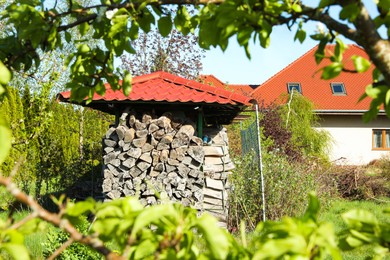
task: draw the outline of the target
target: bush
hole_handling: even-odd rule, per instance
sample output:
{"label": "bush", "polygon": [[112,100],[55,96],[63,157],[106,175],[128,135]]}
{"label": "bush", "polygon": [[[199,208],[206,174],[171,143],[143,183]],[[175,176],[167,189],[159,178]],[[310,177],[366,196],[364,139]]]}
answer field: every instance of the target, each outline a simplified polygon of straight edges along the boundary
{"label": "bush", "polygon": [[[302,214],[307,205],[306,197],[309,191],[316,191],[323,205],[327,205],[335,191],[334,186],[330,185],[331,181],[327,178],[317,173],[320,169],[311,165],[300,163],[291,163],[284,154],[280,154],[272,152],[263,154],[263,171],[265,182],[266,218],[270,220],[277,220],[285,216],[298,216]],[[262,221],[262,204],[261,181],[260,174],[257,163],[255,161],[253,155],[247,155],[241,160],[236,160],[236,168],[230,178],[232,189],[230,195],[230,219],[229,223],[232,230],[236,229],[242,219],[246,221],[248,228],[253,229],[256,223]]]}
{"label": "bush", "polygon": [[[78,243],[73,243],[68,247],[55,259],[70,259],[68,260],[77,259],[104,259],[99,253],[85,245]],[[69,240],[69,234],[59,229],[52,228],[47,235],[47,239],[44,245],[44,249],[45,249],[43,253],[46,258],[50,256],[59,248],[65,243]],[[80,218],[80,223],[75,227],[84,234],[87,234],[88,228],[91,226],[86,217],[82,217],[84,218]]]}
{"label": "bush", "polygon": [[377,199],[381,197],[390,197],[390,162],[389,158],[382,158],[371,163],[365,166],[346,166],[334,165],[331,169],[335,180],[336,180],[338,192],[342,198],[353,200],[358,200]]}

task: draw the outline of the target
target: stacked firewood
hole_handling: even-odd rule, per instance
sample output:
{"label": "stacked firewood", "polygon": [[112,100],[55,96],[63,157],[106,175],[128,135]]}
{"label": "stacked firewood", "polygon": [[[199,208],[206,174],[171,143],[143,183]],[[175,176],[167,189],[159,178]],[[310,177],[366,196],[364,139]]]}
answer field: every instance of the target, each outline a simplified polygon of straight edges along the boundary
{"label": "stacked firewood", "polygon": [[205,157],[203,169],[205,176],[205,186],[203,189],[204,198],[203,205],[203,210],[213,215],[219,219],[220,226],[226,227],[228,212],[228,188],[229,190],[228,176],[234,168],[234,165],[230,158],[228,151],[228,139],[226,131],[226,128],[207,128],[203,130],[206,137],[207,136],[208,143],[203,148],[205,152]]}
{"label": "stacked firewood", "polygon": [[204,160],[203,140],[195,135],[195,124],[186,118],[182,117],[173,117],[170,113],[154,119],[150,114],[145,114],[139,119],[133,114],[124,113],[118,126],[110,128],[103,139],[104,180],[102,186],[106,199],[110,200],[126,196],[138,196],[145,206],[159,203],[164,200],[177,201],[185,205],[201,209],[203,200],[204,174],[201,170]]}

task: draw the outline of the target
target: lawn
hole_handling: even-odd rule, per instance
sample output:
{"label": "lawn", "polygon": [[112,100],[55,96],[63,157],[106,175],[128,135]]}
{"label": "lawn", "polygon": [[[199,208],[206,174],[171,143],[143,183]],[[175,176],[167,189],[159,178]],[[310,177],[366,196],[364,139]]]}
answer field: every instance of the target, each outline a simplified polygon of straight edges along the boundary
{"label": "lawn", "polygon": [[[337,200],[333,202],[329,208],[320,215],[320,220],[333,223],[336,233],[342,233],[347,227],[343,221],[341,215],[346,212],[353,209],[361,209],[366,210],[370,212],[375,215],[378,220],[382,223],[388,223],[390,226],[390,220],[389,215],[384,214],[383,210],[390,207],[390,198],[385,198],[380,201],[359,201]],[[364,247],[348,252],[343,252],[343,259],[348,259],[352,260],[365,259],[372,257],[373,251],[371,247]],[[389,255],[386,259],[390,259]]]}

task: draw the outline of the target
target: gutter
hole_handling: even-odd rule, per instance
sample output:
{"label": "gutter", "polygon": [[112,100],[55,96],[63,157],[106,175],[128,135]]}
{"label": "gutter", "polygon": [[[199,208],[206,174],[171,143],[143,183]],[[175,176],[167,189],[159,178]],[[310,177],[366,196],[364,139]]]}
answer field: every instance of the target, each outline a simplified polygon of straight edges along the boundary
{"label": "gutter", "polygon": [[[369,110],[313,110],[314,113],[318,115],[362,115],[368,111]],[[378,115],[386,115],[385,111],[384,110],[380,110],[378,113]]]}

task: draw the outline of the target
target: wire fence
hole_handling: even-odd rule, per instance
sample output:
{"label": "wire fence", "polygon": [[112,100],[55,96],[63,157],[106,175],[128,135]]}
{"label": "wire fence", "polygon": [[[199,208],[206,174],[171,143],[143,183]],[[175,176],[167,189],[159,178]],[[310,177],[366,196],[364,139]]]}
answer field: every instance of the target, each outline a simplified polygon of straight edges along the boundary
{"label": "wire fence", "polygon": [[256,121],[255,121],[249,125],[246,129],[241,129],[241,138],[242,156],[244,156],[250,153],[254,153],[257,155],[253,157],[257,160],[260,158],[259,150],[258,141],[259,134],[257,128]]}

